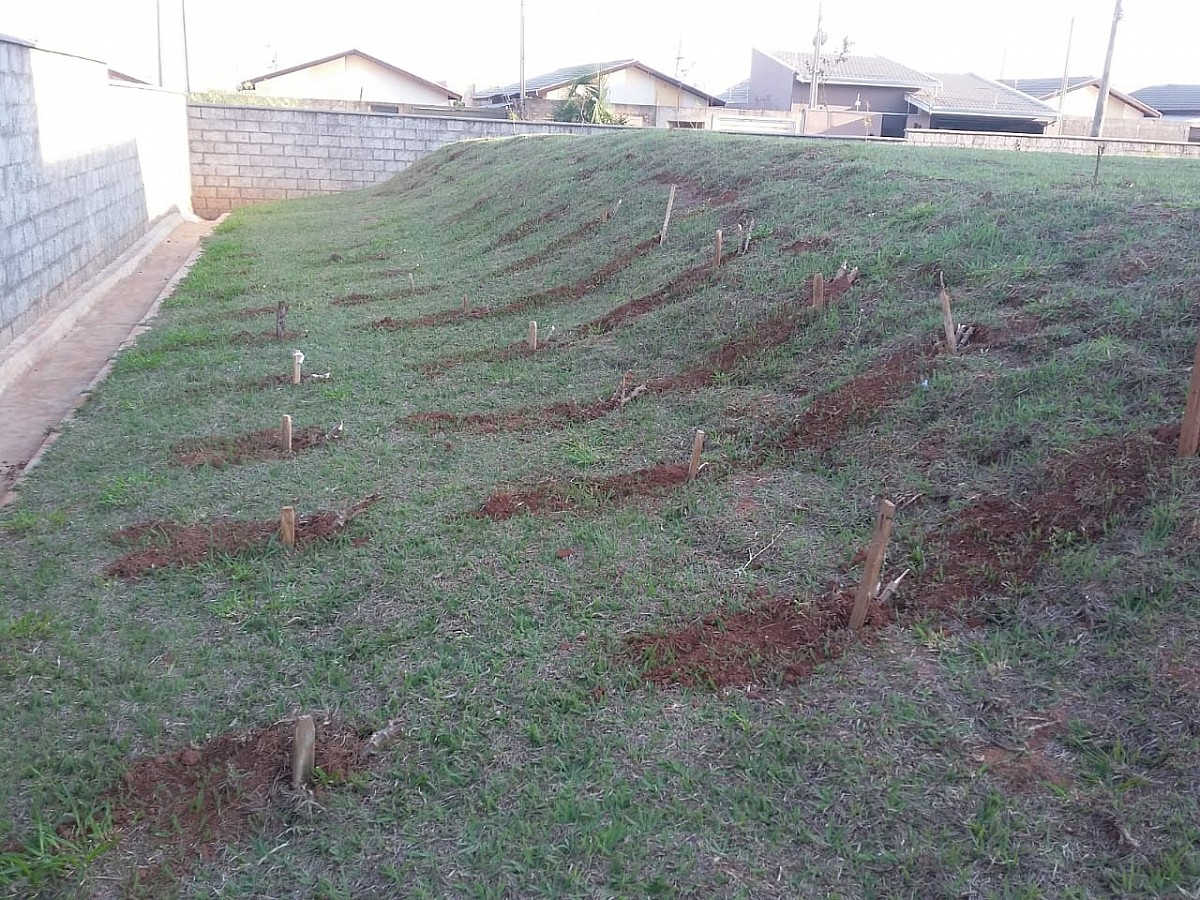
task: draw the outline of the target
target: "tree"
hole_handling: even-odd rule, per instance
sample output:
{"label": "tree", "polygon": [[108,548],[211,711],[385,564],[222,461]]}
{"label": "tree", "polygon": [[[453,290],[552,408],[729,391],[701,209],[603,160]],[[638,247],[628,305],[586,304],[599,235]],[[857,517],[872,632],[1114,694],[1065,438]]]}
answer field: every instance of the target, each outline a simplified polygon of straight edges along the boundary
{"label": "tree", "polygon": [[572,84],[566,97],[557,106],[552,117],[553,121],[616,125],[625,124],[627,119],[614,113],[607,104],[607,94],[600,76],[582,76]]}
{"label": "tree", "polygon": [[844,38],[840,50],[834,55],[824,55],[820,53],[819,49],[825,38],[825,32],[818,32],[818,36],[814,41],[815,51],[812,59],[805,59],[804,66],[808,75],[811,88],[810,107],[819,105],[818,94],[820,86],[848,59],[853,44],[848,37]]}

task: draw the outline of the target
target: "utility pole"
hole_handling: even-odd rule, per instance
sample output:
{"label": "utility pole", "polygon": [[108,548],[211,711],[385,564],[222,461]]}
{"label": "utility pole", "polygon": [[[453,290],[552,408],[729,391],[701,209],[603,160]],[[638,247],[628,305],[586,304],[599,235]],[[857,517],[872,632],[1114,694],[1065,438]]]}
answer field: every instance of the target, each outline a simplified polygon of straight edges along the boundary
{"label": "utility pole", "polygon": [[1105,113],[1109,95],[1111,76],[1111,69],[1118,26],[1123,14],[1122,7],[1122,0],[1116,0],[1112,26],[1099,92],[1096,109],[1091,130],[1091,137],[1099,138],[1102,132]]}
{"label": "utility pole", "polygon": [[158,86],[163,88],[163,64],[162,41],[161,14],[161,0],[156,0],[156,32],[157,56]]}
{"label": "utility pole", "polygon": [[822,29],[823,13],[823,4],[819,3],[818,8],[818,18],[817,29],[813,39],[813,53],[810,77],[810,87],[809,110],[815,110],[818,99],[818,84],[820,64],[820,51],[827,38]]}
{"label": "utility pole", "polygon": [[185,92],[191,94],[190,81],[190,67],[188,49],[187,22],[186,13],[186,0],[180,0],[181,4],[181,14],[184,62],[185,88]]}
{"label": "utility pole", "polygon": [[1063,123],[1066,95],[1069,89],[1069,78],[1071,54],[1073,39],[1073,33],[1076,19],[1072,17],[1070,24],[1066,52],[1064,71],[1060,89],[1060,96],[1058,108],[1059,124],[1059,134],[1063,133]]}
{"label": "utility pole", "polygon": [[520,62],[519,66],[520,76],[520,95],[518,109],[519,115],[521,119],[526,119],[526,106],[525,101],[526,87],[525,64],[525,1],[521,0],[520,5]]}

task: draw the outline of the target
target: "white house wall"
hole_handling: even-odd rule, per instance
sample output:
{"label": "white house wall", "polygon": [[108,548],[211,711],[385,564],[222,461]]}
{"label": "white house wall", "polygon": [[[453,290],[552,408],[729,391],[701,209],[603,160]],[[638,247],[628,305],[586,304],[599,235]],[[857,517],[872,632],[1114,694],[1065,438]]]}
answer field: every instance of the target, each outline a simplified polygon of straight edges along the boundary
{"label": "white house wall", "polygon": [[263,95],[289,98],[436,105],[449,105],[446,92],[435,90],[419,81],[400,75],[369,60],[351,55],[282,75],[273,76],[257,83],[256,92]]}
{"label": "white house wall", "polygon": [[[675,108],[707,108],[708,102],[689,91],[681,89],[638,68],[630,67],[603,76],[602,80],[608,105],[616,106],[670,107]],[[552,100],[564,100],[571,92],[571,85],[545,93],[546,98]]]}
{"label": "white house wall", "polygon": [[[1068,92],[1064,106],[1064,116],[1093,116],[1099,94],[1098,85],[1089,85]],[[1110,93],[1105,113],[1106,119],[1136,119],[1145,117],[1143,112]],[[1044,101],[1054,109],[1058,109],[1059,99],[1057,95]]]}

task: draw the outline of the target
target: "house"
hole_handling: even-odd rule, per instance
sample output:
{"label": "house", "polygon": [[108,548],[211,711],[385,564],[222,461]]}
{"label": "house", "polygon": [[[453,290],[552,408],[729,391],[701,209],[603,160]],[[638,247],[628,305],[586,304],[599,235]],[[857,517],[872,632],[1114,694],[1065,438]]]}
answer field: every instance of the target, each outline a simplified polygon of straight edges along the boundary
{"label": "house", "polygon": [[907,97],[910,106],[908,129],[916,128],[1037,134],[1044,134],[1047,126],[1057,119],[1057,111],[1042,101],[1004,84],[970,73],[960,74],[931,74],[936,84],[911,93]]}
{"label": "house", "polygon": [[1173,84],[1148,87],[1132,92],[1134,98],[1160,111],[1163,117],[1168,119],[1194,121],[1200,126],[1200,85],[1180,85]]}
{"label": "house", "polygon": [[[1057,110],[1061,107],[1063,116],[1086,118],[1090,124],[1094,115],[1100,92],[1101,79],[1097,77],[1068,77],[1065,96],[1062,87],[1063,78],[1000,79],[1002,83],[1048,104]],[[1105,121],[1129,119],[1158,118],[1162,115],[1158,110],[1130,95],[1110,87],[1105,112]]]}
{"label": "house", "polygon": [[[634,59],[572,66],[525,79],[525,117],[532,119],[549,119],[560,102],[567,98],[580,80],[598,80],[603,87],[606,105],[630,124],[657,127],[704,127],[708,108],[724,106],[721,99],[656,70]],[[477,92],[473,98],[477,105],[515,107],[520,99],[522,85],[514,83]]]}
{"label": "house", "polygon": [[[817,106],[843,112],[859,121],[867,117],[873,120],[869,133],[889,137],[903,137],[909,111],[908,94],[935,86],[935,80],[927,75],[884,57],[849,55],[840,59],[826,55],[818,59],[818,87]],[[748,104],[753,109],[790,111],[809,106],[813,70],[812,54],[807,52],[781,51],[766,52],[756,49],[752,51]],[[804,129],[809,133],[836,132],[810,124]]]}
{"label": "house", "polygon": [[737,108],[750,108],[750,79],[745,79],[732,86],[718,96],[724,103],[726,107]]}
{"label": "house", "polygon": [[262,75],[239,84],[239,90],[253,90],[265,96],[327,101],[344,101],[366,103],[373,112],[399,112],[399,105],[418,105],[447,106],[462,99],[461,95],[440,84],[423,78],[355,49],[350,50]]}

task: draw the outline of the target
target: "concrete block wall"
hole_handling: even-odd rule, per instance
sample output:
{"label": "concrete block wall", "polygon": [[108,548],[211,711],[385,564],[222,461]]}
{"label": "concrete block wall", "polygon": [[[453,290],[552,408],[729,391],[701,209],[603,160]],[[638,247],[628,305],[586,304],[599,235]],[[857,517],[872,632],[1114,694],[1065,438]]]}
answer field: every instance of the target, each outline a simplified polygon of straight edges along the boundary
{"label": "concrete block wall", "polygon": [[906,134],[906,142],[918,146],[954,147],[968,149],[994,149],[1016,151],[1066,153],[1094,156],[1101,146],[1106,156],[1138,156],[1164,158],[1187,158],[1200,160],[1200,144],[1155,141],[1043,135],[1027,135],[916,129],[909,129]]}
{"label": "concrete block wall", "polygon": [[359,189],[386,180],[424,156],[445,145],[465,139],[506,137],[527,134],[585,134],[609,131],[615,126],[601,126],[430,116],[411,116],[245,106],[193,104],[188,107],[192,178],[192,204],[197,213],[210,219],[235,208],[268,200],[287,199]]}
{"label": "concrete block wall", "polygon": [[[43,313],[68,299],[72,291],[119,256],[149,229],[151,221],[173,208],[189,209],[184,98],[158,91],[139,92],[149,103],[128,92],[116,103],[104,63],[38,49],[18,41],[0,37],[0,354]],[[176,118],[166,115],[174,103]]]}

